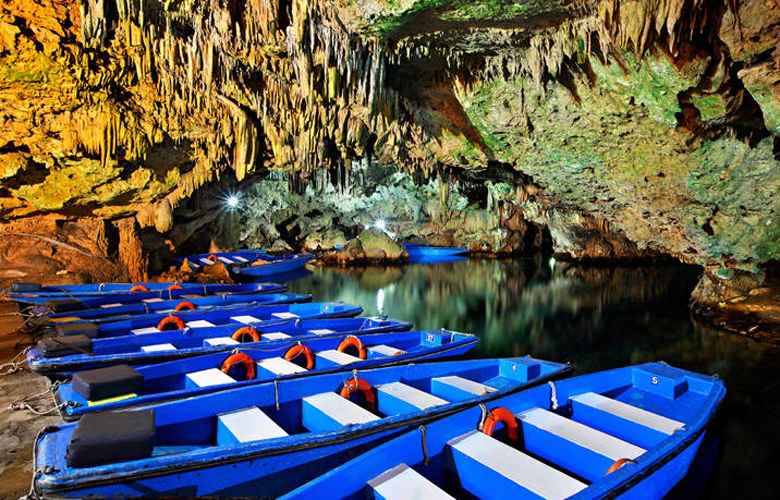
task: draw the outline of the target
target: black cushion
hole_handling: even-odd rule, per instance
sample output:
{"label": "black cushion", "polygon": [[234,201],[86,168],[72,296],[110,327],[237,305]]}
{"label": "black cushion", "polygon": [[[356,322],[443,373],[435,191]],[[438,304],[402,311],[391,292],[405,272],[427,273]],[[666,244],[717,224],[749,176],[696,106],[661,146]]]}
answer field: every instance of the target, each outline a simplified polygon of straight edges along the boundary
{"label": "black cushion", "polygon": [[44,305],[50,310],[54,313],[59,313],[72,311],[86,309],[87,307],[83,302],[75,299],[58,299],[54,300],[49,300],[45,301]]}
{"label": "black cushion", "polygon": [[40,292],[42,289],[41,284],[37,283],[13,283],[11,286],[11,292],[24,293]]}
{"label": "black cushion", "polygon": [[95,401],[130,393],[137,393],[141,390],[143,382],[143,376],[131,367],[123,364],[102,368],[93,369],[79,372],[72,376],[72,389],[87,400]]}
{"label": "black cushion", "polygon": [[82,351],[91,352],[92,340],[85,335],[74,335],[66,337],[46,338],[39,341],[36,346],[38,353],[44,357],[48,358],[76,354],[83,354]]}
{"label": "black cushion", "polygon": [[56,324],[55,329],[56,333],[61,336],[86,335],[87,337],[94,338],[98,336],[99,332],[99,326],[93,323],[81,322],[73,322],[71,323]]}
{"label": "black cushion", "polygon": [[151,456],[155,434],[155,417],[153,409],[144,411],[108,412],[84,415],[77,424],[66,450],[66,462],[69,467],[87,467],[139,459]]}

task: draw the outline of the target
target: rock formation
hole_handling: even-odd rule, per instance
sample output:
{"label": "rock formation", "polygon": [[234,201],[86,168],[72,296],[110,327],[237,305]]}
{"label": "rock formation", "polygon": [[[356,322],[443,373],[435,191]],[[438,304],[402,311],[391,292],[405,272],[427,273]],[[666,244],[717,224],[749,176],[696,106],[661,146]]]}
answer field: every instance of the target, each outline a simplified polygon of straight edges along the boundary
{"label": "rock formation", "polygon": [[[248,230],[249,216],[219,211],[221,194],[239,189],[250,206],[257,184],[281,175],[287,192],[319,198],[331,187],[347,198],[356,185],[365,192],[367,164],[392,169],[422,189],[435,179],[438,193],[420,199],[419,226],[404,233],[438,234],[475,249],[517,251],[538,248],[547,233],[556,252],[578,259],[673,258],[705,267],[705,275],[694,297],[700,311],[722,308],[713,290],[773,289],[780,249],[780,4],[773,0],[78,0],[4,0],[0,12],[0,203],[4,234],[29,225],[41,236],[54,223],[66,239],[100,226],[92,254],[118,256],[132,277],[142,277],[195,234],[216,235],[214,246],[266,240],[311,246],[340,237],[285,218]],[[336,212],[346,233],[360,227]],[[465,203],[456,207],[451,194],[463,190]]]}

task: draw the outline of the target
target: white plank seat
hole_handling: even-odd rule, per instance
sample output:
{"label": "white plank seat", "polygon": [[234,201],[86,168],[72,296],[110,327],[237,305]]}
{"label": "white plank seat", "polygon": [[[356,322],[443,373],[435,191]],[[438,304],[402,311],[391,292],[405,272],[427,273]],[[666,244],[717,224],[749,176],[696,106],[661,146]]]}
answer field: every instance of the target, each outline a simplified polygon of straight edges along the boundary
{"label": "white plank seat", "polygon": [[335,331],[328,329],[312,329],[307,332],[318,335],[325,335],[329,334],[336,333]]}
{"label": "white plank seat", "polygon": [[211,369],[202,370],[186,374],[185,379],[185,388],[194,388],[207,387],[217,385],[227,384],[236,382],[235,379],[224,373],[218,368],[209,368]]}
{"label": "white plank seat", "polygon": [[334,430],[348,425],[365,423],[377,420],[378,416],[334,392],[328,392],[302,398],[302,425],[311,432]]}
{"label": "white plank seat", "polygon": [[237,316],[229,318],[233,321],[245,324],[248,324],[260,322],[261,320],[255,317],[247,315],[242,315],[244,316]]}
{"label": "white plank seat", "polygon": [[140,348],[144,352],[156,352],[165,351],[176,350],[175,346],[169,343],[162,343],[164,344],[159,344],[143,346]]}
{"label": "white plank seat", "polygon": [[454,498],[413,469],[404,464],[400,464],[371,480],[367,484],[374,492],[377,498],[389,500],[454,500]]}
{"label": "white plank seat", "polygon": [[525,449],[589,480],[594,481],[604,476],[613,464],[621,459],[635,459],[644,453],[645,449],[583,424],[541,408],[533,408],[515,416],[521,424]]}
{"label": "white plank seat", "polygon": [[112,303],[108,304],[100,305],[100,308],[110,308],[123,306],[125,304],[119,303]]}
{"label": "white plank seat", "polygon": [[152,303],[161,302],[165,300],[166,299],[160,298],[150,298],[148,299],[143,299],[143,302],[148,303]]}
{"label": "white plank seat", "polygon": [[280,332],[268,332],[270,333],[261,334],[261,339],[270,341],[275,340],[280,340],[284,339],[291,338],[291,336],[287,334]]}
{"label": "white plank seat", "polygon": [[246,259],[241,256],[236,255],[236,256],[232,257],[237,261],[243,263],[249,262],[248,261],[248,259]]}
{"label": "white plank seat", "polygon": [[376,386],[378,402],[378,408],[380,412],[386,415],[402,414],[404,413],[415,412],[429,408],[446,404],[448,401],[406,384],[399,382],[394,382]]}
{"label": "white plank seat", "polygon": [[289,435],[280,426],[257,407],[251,407],[219,415],[217,426],[217,445],[223,445],[283,437]]}
{"label": "white plank seat", "polygon": [[214,262],[206,258],[199,258],[200,262],[204,265],[213,265],[214,263]]}
{"label": "white plank seat", "polygon": [[277,313],[272,313],[271,315],[277,318],[282,319],[290,319],[299,318],[299,316],[293,313],[287,312],[281,312]]}
{"label": "white plank seat", "polygon": [[460,401],[487,394],[496,391],[497,389],[479,382],[458,376],[445,376],[431,379],[431,393],[451,401]]}
{"label": "white plank seat", "polygon": [[199,328],[212,327],[217,326],[212,323],[208,321],[204,320],[193,320],[195,321],[185,322],[185,325],[190,328]]}
{"label": "white plank seat", "polygon": [[316,365],[321,368],[328,368],[336,366],[342,366],[353,363],[362,361],[361,358],[333,349],[331,350],[320,351],[315,353]]}
{"label": "white plank seat", "polygon": [[216,338],[204,339],[204,347],[220,346],[225,345],[236,345],[240,343],[230,337],[214,337]]}
{"label": "white plank seat", "polygon": [[266,375],[272,378],[276,376],[282,376],[306,372],[306,369],[281,357],[270,358],[265,359],[257,363],[258,369],[258,379],[266,371]]}
{"label": "white plank seat", "polygon": [[220,257],[217,257],[219,261],[223,262],[225,264],[232,264],[236,263],[232,260],[228,258],[223,256],[218,256]]}
{"label": "white plank seat", "polygon": [[203,295],[197,294],[184,294],[186,295],[182,295],[178,298],[185,299],[194,299],[203,298]]}
{"label": "white plank seat", "polygon": [[140,335],[156,333],[160,333],[162,331],[154,327],[146,327],[148,328],[143,328],[130,330],[131,333],[135,335]]}
{"label": "white plank seat", "polygon": [[407,352],[393,347],[382,344],[379,345],[367,346],[368,353],[370,358],[372,353],[376,355],[374,357],[379,357],[401,355]]}
{"label": "white plank seat", "polygon": [[531,456],[479,431],[473,431],[449,442],[448,446],[452,454],[452,464],[463,488],[479,498],[495,497],[498,491],[502,497],[523,499],[530,498],[542,498],[552,500],[566,499],[588,486],[584,483],[536,459]]}
{"label": "white plank seat", "polygon": [[646,448],[651,448],[676,431],[684,428],[684,423],[593,392],[590,392],[571,397],[573,416],[575,420]]}

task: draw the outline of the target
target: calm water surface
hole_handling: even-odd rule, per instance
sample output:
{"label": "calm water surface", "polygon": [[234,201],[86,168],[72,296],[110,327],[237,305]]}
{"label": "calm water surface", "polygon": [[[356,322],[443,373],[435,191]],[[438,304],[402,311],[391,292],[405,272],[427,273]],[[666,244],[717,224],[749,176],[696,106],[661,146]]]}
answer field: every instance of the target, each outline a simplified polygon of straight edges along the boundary
{"label": "calm water surface", "polygon": [[705,327],[693,321],[687,309],[687,300],[699,276],[695,269],[679,266],[594,268],[551,262],[547,257],[521,260],[466,260],[452,263],[383,268],[350,269],[320,268],[290,283],[290,291],[313,294],[315,300],[345,301],[363,306],[367,315],[382,314],[413,322],[417,329],[445,328],[478,334],[482,342],[470,355],[476,357],[531,355],[539,358],[570,362],[579,374],[661,359],[677,367],[722,376],[729,393],[710,434],[714,437],[699,458],[699,467],[677,491],[675,498],[777,498],[780,472],[780,348]]}

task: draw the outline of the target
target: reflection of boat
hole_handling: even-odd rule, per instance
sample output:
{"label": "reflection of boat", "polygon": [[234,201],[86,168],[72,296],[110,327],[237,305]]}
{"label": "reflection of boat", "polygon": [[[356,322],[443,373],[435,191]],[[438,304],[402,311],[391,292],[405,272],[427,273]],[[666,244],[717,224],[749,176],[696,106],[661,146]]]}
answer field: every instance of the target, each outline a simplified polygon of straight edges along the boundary
{"label": "reflection of boat", "polygon": [[468,253],[468,248],[432,246],[425,244],[404,243],[404,247],[409,256],[409,262],[415,262],[439,258],[455,256]]}
{"label": "reflection of boat", "polygon": [[232,273],[239,276],[252,278],[265,277],[285,273],[289,273],[295,270],[302,268],[307,262],[313,258],[313,254],[296,254],[298,255],[276,256],[266,256],[259,260],[267,261],[264,263],[245,266],[239,266],[228,268]]}
{"label": "reflection of boat", "polygon": [[[301,267],[292,271],[276,274],[273,275],[272,278],[275,283],[288,283],[308,276],[312,274],[312,271],[304,267]],[[268,278],[257,278],[257,281],[263,281]]]}
{"label": "reflection of boat", "polygon": [[706,427],[726,393],[722,381],[658,363],[651,363],[577,377],[498,399],[481,408],[475,407],[426,425],[425,432],[416,429],[375,448],[290,493],[286,498],[342,498],[356,496],[367,489],[369,497],[389,498],[403,489],[407,498],[493,497],[520,498],[612,498],[620,495],[660,500],[685,475],[703,438]]}
{"label": "reflection of boat", "polygon": [[456,262],[468,260],[465,256],[454,255],[449,255],[441,256],[433,255],[435,256],[409,257],[409,263],[420,264],[440,264]]}
{"label": "reflection of boat", "polygon": [[[480,403],[485,403],[567,372],[568,366],[525,358],[416,364],[302,377],[244,387],[153,405],[136,411],[108,412],[83,416],[79,422],[46,428],[36,440],[34,491],[44,496],[68,497],[195,496],[273,498],[408,428]],[[436,338],[422,337],[422,341],[447,344],[446,332],[426,332]],[[421,432],[417,431],[415,448],[419,449]]]}

